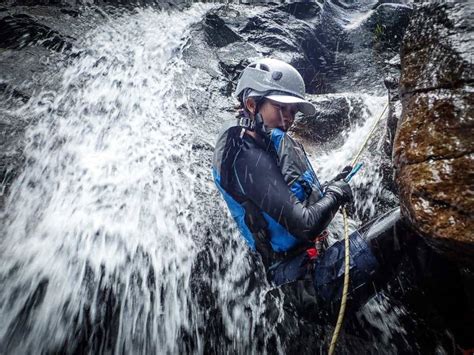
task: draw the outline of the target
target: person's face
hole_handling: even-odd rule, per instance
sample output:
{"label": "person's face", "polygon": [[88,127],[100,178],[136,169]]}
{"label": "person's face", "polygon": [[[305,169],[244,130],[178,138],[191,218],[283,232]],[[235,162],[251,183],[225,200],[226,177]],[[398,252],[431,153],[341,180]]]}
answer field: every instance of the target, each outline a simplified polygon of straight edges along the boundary
{"label": "person's face", "polygon": [[[296,113],[298,112],[298,108],[296,104],[285,104],[274,101],[268,99],[264,99],[264,101],[261,105],[259,111],[263,119],[265,126],[270,129],[279,128],[286,132],[290,128],[294,121]],[[255,103],[252,98],[247,103],[248,108],[252,114],[255,112]]]}
{"label": "person's face", "polygon": [[296,113],[298,112],[298,108],[296,104],[286,104],[280,103],[267,99],[266,98],[264,102],[261,106],[260,111],[259,111],[263,119],[265,125],[270,129],[276,128],[280,128],[281,130],[286,131],[290,128],[294,121]]}

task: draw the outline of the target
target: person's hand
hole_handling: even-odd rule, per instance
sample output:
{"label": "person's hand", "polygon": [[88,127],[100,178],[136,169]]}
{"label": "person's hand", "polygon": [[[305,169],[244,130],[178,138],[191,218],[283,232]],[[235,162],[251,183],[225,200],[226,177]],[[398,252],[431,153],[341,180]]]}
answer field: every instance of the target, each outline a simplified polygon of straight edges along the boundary
{"label": "person's hand", "polygon": [[328,183],[325,189],[325,193],[327,193],[334,194],[340,203],[343,204],[351,202],[353,199],[353,194],[351,188],[349,184],[343,180],[338,180],[340,181],[335,181]]}
{"label": "person's hand", "polygon": [[341,172],[337,175],[336,176],[332,181],[336,181],[343,180],[349,175],[353,168],[352,166],[348,165],[349,166],[345,166]]}

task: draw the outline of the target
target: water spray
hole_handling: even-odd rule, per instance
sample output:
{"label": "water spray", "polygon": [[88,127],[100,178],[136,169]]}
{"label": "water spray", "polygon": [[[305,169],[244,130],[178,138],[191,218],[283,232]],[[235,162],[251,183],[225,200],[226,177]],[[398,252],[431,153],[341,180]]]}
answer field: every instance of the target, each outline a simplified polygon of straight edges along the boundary
{"label": "water spray", "polygon": [[[343,289],[339,313],[334,332],[331,341],[328,353],[330,355],[334,354],[336,344],[342,326],[347,300],[349,281],[349,266],[350,260],[349,237],[346,206],[342,206],[342,211],[344,223],[345,256],[345,265]],[[358,163],[361,154],[366,147],[375,130],[388,107],[388,102],[379,117],[375,122],[369,133],[359,149],[359,150],[352,160],[350,165],[354,167],[345,180],[347,183],[361,168],[364,163]]]}

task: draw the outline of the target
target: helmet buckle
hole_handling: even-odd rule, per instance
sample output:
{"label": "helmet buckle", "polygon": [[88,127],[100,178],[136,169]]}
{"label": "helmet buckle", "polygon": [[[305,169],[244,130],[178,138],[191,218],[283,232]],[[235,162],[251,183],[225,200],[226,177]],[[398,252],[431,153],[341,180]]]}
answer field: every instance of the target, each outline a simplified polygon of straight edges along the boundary
{"label": "helmet buckle", "polygon": [[242,127],[246,128],[250,130],[254,130],[255,128],[255,123],[251,118],[247,117],[240,117],[238,120],[238,125]]}

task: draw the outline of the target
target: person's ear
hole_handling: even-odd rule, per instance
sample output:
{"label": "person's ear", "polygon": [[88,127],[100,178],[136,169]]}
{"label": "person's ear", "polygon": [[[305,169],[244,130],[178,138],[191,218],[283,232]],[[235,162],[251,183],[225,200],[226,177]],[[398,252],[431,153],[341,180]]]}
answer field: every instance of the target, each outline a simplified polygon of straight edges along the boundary
{"label": "person's ear", "polygon": [[245,101],[245,106],[248,111],[253,115],[255,114],[256,110],[256,103],[254,99],[252,98],[247,98],[246,103]]}

